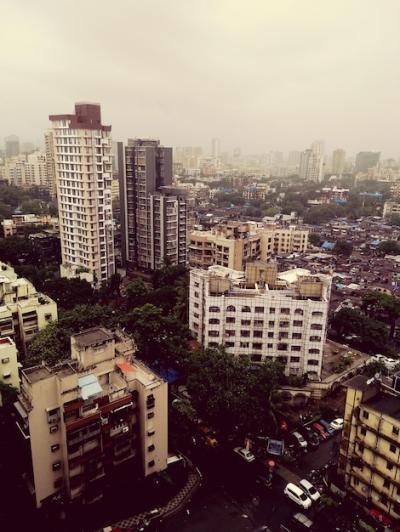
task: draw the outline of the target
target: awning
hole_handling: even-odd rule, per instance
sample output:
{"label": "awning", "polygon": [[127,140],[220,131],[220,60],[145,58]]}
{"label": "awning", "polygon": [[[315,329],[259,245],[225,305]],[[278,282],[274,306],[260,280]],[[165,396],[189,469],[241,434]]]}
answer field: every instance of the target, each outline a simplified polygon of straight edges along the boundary
{"label": "awning", "polygon": [[136,372],[136,368],[131,364],[125,361],[123,362],[119,362],[115,365],[124,373]]}
{"label": "awning", "polygon": [[78,379],[78,383],[80,390],[80,394],[83,400],[86,400],[92,397],[101,393],[102,389],[99,383],[97,378],[94,374],[90,374],[85,376]]}

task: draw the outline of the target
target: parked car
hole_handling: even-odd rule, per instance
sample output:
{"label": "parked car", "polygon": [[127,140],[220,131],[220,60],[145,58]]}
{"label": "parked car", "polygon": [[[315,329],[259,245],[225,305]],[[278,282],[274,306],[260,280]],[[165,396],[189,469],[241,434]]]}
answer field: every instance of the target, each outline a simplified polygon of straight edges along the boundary
{"label": "parked car", "polygon": [[307,449],[307,442],[304,438],[299,432],[295,431],[294,430],[291,434],[292,437],[296,444],[301,448],[305,450]]}
{"label": "parked car", "polygon": [[343,428],[344,420],[341,418],[335,418],[330,424],[330,425],[335,431],[342,430]]}
{"label": "parked car", "polygon": [[245,448],[240,447],[236,447],[235,449],[234,447],[234,452],[244,460],[249,463],[254,462],[256,458],[255,457],[253,453]]}
{"label": "parked car", "polygon": [[332,435],[335,431],[336,430],[332,428],[329,422],[324,419],[320,419],[318,423],[322,426],[329,435]]}
{"label": "parked car", "polygon": [[315,431],[314,431],[309,427],[299,427],[297,432],[300,432],[307,442],[309,448],[314,449],[318,448],[319,444],[319,440],[318,436]]}
{"label": "parked car", "polygon": [[295,525],[295,530],[312,530],[314,523],[304,514],[299,512],[295,514],[294,514],[291,519],[291,524]]}
{"label": "parked car", "polygon": [[313,423],[312,425],[312,429],[317,433],[320,440],[325,440],[329,438],[329,434],[325,431],[324,427],[322,426],[318,423]]}
{"label": "parked car", "polygon": [[320,494],[318,490],[306,479],[302,479],[299,483],[300,486],[308,497],[313,501],[315,502],[316,501],[320,498]]}
{"label": "parked car", "polygon": [[284,494],[290,499],[298,505],[305,509],[309,509],[312,504],[311,500],[300,487],[292,483],[288,483],[284,490]]}

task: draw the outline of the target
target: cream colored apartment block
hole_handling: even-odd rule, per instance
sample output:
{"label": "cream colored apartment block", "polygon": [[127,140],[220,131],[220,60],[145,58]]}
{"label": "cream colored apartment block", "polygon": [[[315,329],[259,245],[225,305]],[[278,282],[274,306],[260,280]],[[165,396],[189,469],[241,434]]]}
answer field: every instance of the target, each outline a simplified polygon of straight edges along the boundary
{"label": "cream colored apartment block", "polygon": [[340,446],[339,467],[339,472],[344,476],[346,488],[360,499],[369,507],[373,505],[396,520],[400,521],[400,375],[396,386],[395,381],[396,377],[390,379],[374,380],[362,375],[351,378],[346,384],[347,390],[345,407],[344,424]]}
{"label": "cream colored apartment block", "polygon": [[96,104],[75,104],[75,114],[67,115],[51,115],[53,156],[55,169],[60,226],[61,249],[62,255],[61,275],[68,278],[77,277],[84,278],[96,286],[109,279],[115,272],[112,206],[112,171],[110,126],[104,126],[101,122],[100,106]]}
{"label": "cream colored apartment block", "polygon": [[269,261],[273,256],[294,253],[304,253],[308,245],[308,231],[292,226],[285,228],[273,226],[264,226],[255,222],[225,222],[214,227],[209,231],[194,231],[190,233],[189,254],[189,265],[194,268],[207,268],[213,265],[218,265],[243,272],[247,263],[257,260]]}
{"label": "cream colored apartment block", "polygon": [[[0,381],[11,386],[19,391],[19,366],[17,358],[17,350],[14,341],[9,337],[0,337]],[[1,402],[1,392],[0,394],[0,404]]]}
{"label": "cream colored apartment block", "polygon": [[9,336],[20,341],[24,352],[28,344],[36,333],[46,327],[47,324],[58,319],[57,304],[50,298],[42,293],[38,293],[32,283],[26,279],[17,277],[12,267],[0,262],[0,337],[4,337]]}
{"label": "cream colored apartment block", "polygon": [[308,270],[296,269],[278,273],[275,263],[254,262],[247,265],[246,274],[219,266],[212,266],[207,270],[195,269],[190,272],[189,324],[191,331],[200,344],[205,348],[223,345],[228,353],[249,358],[253,362],[280,359],[285,365],[285,374],[290,375],[302,375],[306,373],[312,378],[317,379],[321,376],[323,352],[327,331],[327,320],[331,286],[331,277],[324,275],[311,275]]}
{"label": "cream colored apartment block", "polygon": [[400,203],[398,202],[390,201],[386,201],[384,205],[383,212],[383,217],[385,218],[389,218],[392,216],[400,216]]}
{"label": "cream colored apartment block", "polygon": [[36,504],[39,508],[44,502],[60,496],[66,501],[78,499],[86,503],[92,502],[102,497],[104,485],[109,481],[107,476],[115,467],[125,463],[137,469],[137,474],[147,476],[166,469],[168,453],[168,398],[167,383],[146,366],[133,357],[134,348],[131,341],[119,333],[114,334],[98,326],[71,337],[71,358],[53,367],[42,365],[22,370],[21,392],[15,406],[19,415],[17,424],[23,437],[28,441],[31,455]]}

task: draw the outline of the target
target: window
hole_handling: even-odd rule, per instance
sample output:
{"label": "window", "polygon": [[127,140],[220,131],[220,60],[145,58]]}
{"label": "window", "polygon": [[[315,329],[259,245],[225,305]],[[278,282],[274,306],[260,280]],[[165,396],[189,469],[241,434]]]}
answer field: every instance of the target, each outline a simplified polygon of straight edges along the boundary
{"label": "window", "polygon": [[151,468],[149,467],[154,467],[155,463],[155,462],[156,461],[152,460],[148,462],[148,467]]}
{"label": "window", "polygon": [[290,308],[281,308],[280,310],[281,314],[289,315],[290,313]]}
{"label": "window", "polygon": [[242,312],[249,313],[251,312],[251,308],[248,306],[243,306],[241,310]]}
{"label": "window", "polygon": [[225,342],[225,347],[230,348],[234,347],[234,342]]}
{"label": "window", "polygon": [[272,347],[273,349],[273,344],[272,343],[268,343],[267,346],[267,348],[271,349]]}
{"label": "window", "polygon": [[49,428],[49,432],[51,433],[54,433],[58,431],[58,425],[53,425]]}
{"label": "window", "polygon": [[387,489],[391,488],[390,487],[390,481],[386,479],[384,479],[383,483],[383,487]]}
{"label": "window", "polygon": [[299,315],[304,315],[304,311],[301,309],[295,309],[294,314]]}
{"label": "window", "polygon": [[[220,322],[220,320],[215,318],[210,318],[209,320],[209,324],[219,324]],[[197,315],[196,317],[198,317]]]}
{"label": "window", "polygon": [[156,445],[152,444],[148,446],[148,452],[151,452],[155,450],[155,446]]}
{"label": "window", "polygon": [[354,486],[358,486],[359,484],[359,480],[357,478],[353,477],[353,480],[352,478]]}
{"label": "window", "polygon": [[55,445],[51,445],[51,452],[56,452],[58,449],[59,451],[60,445],[58,444],[53,444]]}
{"label": "window", "polygon": [[302,339],[302,333],[292,333],[292,339]]}
{"label": "window", "polygon": [[319,361],[314,359],[309,359],[308,361],[308,365],[313,366],[317,366],[319,365]]}
{"label": "window", "polygon": [[244,326],[250,326],[251,324],[251,320],[241,320],[241,325]]}
{"label": "window", "polygon": [[274,337],[274,333],[272,332],[268,332],[267,336],[269,337],[267,338],[273,338]]}
{"label": "window", "polygon": [[322,330],[322,325],[320,324],[311,324],[311,329],[314,330]]}
{"label": "window", "polygon": [[397,448],[394,444],[390,444],[390,450],[392,453],[396,453],[397,452]]}
{"label": "window", "polygon": [[246,330],[241,330],[241,337],[250,337],[250,331]]}
{"label": "window", "polygon": [[367,431],[365,427],[361,427],[360,429],[360,433],[364,436],[366,435]]}
{"label": "window", "polygon": [[[290,358],[290,362],[291,362],[295,363],[300,362],[300,357],[296,356],[291,356]],[[293,349],[293,347],[297,347],[296,346],[292,346],[292,351]]]}
{"label": "window", "polygon": [[309,340],[312,342],[320,342],[321,340],[321,336],[310,336]]}
{"label": "window", "polygon": [[322,317],[323,316],[323,312],[321,311],[313,311],[312,314],[312,316],[318,317]]}
{"label": "window", "polygon": [[53,471],[57,471],[61,469],[61,463],[59,460],[58,462],[54,462],[52,465],[52,469]]}
{"label": "window", "polygon": [[194,304],[194,308],[197,308],[198,310],[199,306],[199,303],[195,302]]}
{"label": "window", "polygon": [[240,342],[240,347],[243,348],[249,348],[249,344],[250,346],[249,342]]}
{"label": "window", "polygon": [[282,343],[278,343],[278,350],[283,351],[287,351],[288,349],[288,344]]}
{"label": "window", "polygon": [[235,323],[235,318],[233,317],[227,317],[226,319],[226,323]]}
{"label": "window", "polygon": [[392,431],[393,434],[397,436],[399,435],[399,427],[397,427],[393,426]]}
{"label": "window", "polygon": [[225,309],[229,312],[235,312],[236,310],[235,306],[231,305],[230,305]]}
{"label": "window", "polygon": [[394,466],[394,464],[388,461],[386,465],[386,466],[388,470],[392,470]]}
{"label": "window", "polygon": [[199,296],[199,292],[195,291],[194,294],[194,295],[197,299]]}
{"label": "window", "polygon": [[217,306],[212,306],[210,307],[209,308],[209,312],[216,313],[220,312],[220,308]]}
{"label": "window", "polygon": [[262,320],[254,320],[254,326],[261,326],[261,328],[264,324],[264,321]]}
{"label": "window", "polygon": [[364,445],[362,443],[358,443],[358,451],[359,449],[360,453],[363,453],[364,451]]}
{"label": "window", "polygon": [[3,377],[4,379],[8,379],[11,378],[11,372],[5,372],[4,374],[3,372]]}
{"label": "window", "polygon": [[291,347],[291,351],[297,352],[301,351],[301,346],[292,345]]}
{"label": "window", "polygon": [[210,348],[214,348],[218,347],[219,343],[218,345],[218,342],[209,342],[209,346]]}
{"label": "window", "polygon": [[147,419],[151,419],[155,417],[155,416],[154,412],[149,412],[147,415]]}
{"label": "window", "polygon": [[219,331],[210,330],[209,332],[208,330],[208,336],[211,337],[219,337]]}
{"label": "window", "polygon": [[280,332],[279,335],[279,339],[288,339],[289,337],[289,333],[287,332]]}
{"label": "window", "polygon": [[269,327],[274,327],[275,325],[275,321],[269,321],[268,324]]}
{"label": "window", "polygon": [[253,337],[260,338],[262,338],[263,334],[262,331],[255,330],[254,332],[253,330]]}
{"label": "window", "polygon": [[3,363],[1,364],[5,364],[9,363],[10,359],[9,357],[4,357],[6,358],[2,358],[1,362]]}
{"label": "window", "polygon": [[280,321],[279,324],[280,327],[285,328],[289,327],[289,321]]}
{"label": "window", "polygon": [[262,358],[262,355],[260,354],[252,354],[251,356],[251,360],[254,362],[261,362]]}
{"label": "window", "polygon": [[255,309],[255,313],[263,313],[264,311],[264,307],[256,306]]}
{"label": "window", "polygon": [[269,313],[271,314],[275,314],[276,309],[274,307],[270,307],[269,309]]}
{"label": "window", "polygon": [[252,344],[254,349],[261,350],[262,348],[262,343],[254,343]]}
{"label": "window", "polygon": [[303,321],[299,320],[294,320],[293,322],[293,326],[299,326],[299,327],[303,326]]}
{"label": "window", "polygon": [[318,349],[312,348],[310,349],[309,350],[309,354],[319,354],[320,352],[320,350]]}
{"label": "window", "polygon": [[363,410],[363,414],[362,415],[364,419],[368,419],[369,417],[369,413],[365,410]]}

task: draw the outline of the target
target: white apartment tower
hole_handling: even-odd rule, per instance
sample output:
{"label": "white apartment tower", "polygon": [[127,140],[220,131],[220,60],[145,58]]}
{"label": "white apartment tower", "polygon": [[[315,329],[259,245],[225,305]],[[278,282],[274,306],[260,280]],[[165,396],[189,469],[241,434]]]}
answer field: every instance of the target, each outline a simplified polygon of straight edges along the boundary
{"label": "white apartment tower", "polygon": [[321,182],[323,178],[324,150],[324,146],[322,141],[314,141],[312,144],[310,149],[307,149],[302,152],[300,158],[300,168],[299,173],[300,177],[306,180],[317,182]]}
{"label": "white apartment tower", "polygon": [[96,104],[78,103],[75,107],[75,114],[51,115],[55,170],[59,213],[62,256],[61,275],[65,277],[82,277],[97,286],[108,280],[115,271],[111,187],[112,179],[111,140],[110,136],[111,126],[102,125],[100,105]]}
{"label": "white apartment tower", "polygon": [[280,360],[285,366],[285,375],[302,375],[307,373],[310,378],[319,379],[321,375],[323,352],[327,331],[327,319],[331,285],[331,277],[324,275],[312,275],[308,270],[296,269],[278,273],[275,263],[265,263],[259,262],[247,264],[246,274],[219,266],[213,266],[206,270],[195,269],[190,272],[189,327],[197,340],[205,348],[223,345],[228,353],[238,356],[247,357],[254,363],[270,360]]}

